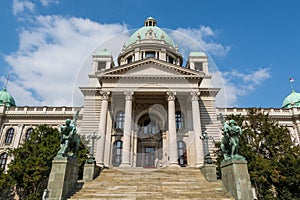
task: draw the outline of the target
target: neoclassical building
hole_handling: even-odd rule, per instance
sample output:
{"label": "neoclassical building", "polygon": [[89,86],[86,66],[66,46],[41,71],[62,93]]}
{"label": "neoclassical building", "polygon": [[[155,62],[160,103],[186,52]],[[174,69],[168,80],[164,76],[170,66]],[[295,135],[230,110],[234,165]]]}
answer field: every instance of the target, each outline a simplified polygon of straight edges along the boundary
{"label": "neoclassical building", "polygon": [[[158,27],[156,20],[151,17],[145,20],[143,27],[134,32],[124,44],[115,64],[110,50],[97,51],[93,56],[92,72],[89,76],[89,85],[79,87],[84,97],[84,105],[80,107],[32,107],[28,106],[22,107],[16,106],[14,100],[5,89],[0,92],[0,167],[4,169],[11,159],[6,152],[8,148],[16,148],[29,136],[34,127],[40,124],[47,124],[53,127],[58,127],[63,124],[66,118],[72,118],[76,110],[80,110],[77,126],[78,133],[87,137],[93,134],[98,136],[95,144],[94,153],[97,165],[111,167],[141,167],[148,168],[165,166],[174,167],[201,167],[204,163],[204,153],[203,142],[200,137],[204,130],[217,141],[221,138],[219,114],[227,115],[234,114],[247,115],[247,108],[215,108],[215,98],[220,89],[212,86],[209,71],[208,58],[205,52],[191,52],[183,65],[183,58],[173,40],[165,31]],[[300,94],[293,91],[284,101],[283,108],[273,108],[261,109],[283,125],[287,125],[295,142],[299,143],[300,121]],[[214,146],[213,142],[209,141],[210,152],[214,152]],[[87,146],[92,146],[90,141]]]}

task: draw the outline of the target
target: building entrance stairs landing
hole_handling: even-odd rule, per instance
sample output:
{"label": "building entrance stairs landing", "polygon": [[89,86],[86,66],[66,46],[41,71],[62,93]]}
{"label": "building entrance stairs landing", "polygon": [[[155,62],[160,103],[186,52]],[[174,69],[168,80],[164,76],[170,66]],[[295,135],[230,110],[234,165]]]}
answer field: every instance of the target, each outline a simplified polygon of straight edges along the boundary
{"label": "building entrance stairs landing", "polygon": [[226,190],[222,183],[223,182],[207,182],[199,169],[191,168],[172,168],[154,169],[132,168],[112,168],[110,169],[105,169],[101,172],[100,176],[91,182],[84,183],[82,189],[73,195],[70,199],[74,200],[91,199],[95,200],[98,199],[119,199],[126,200],[131,199],[142,200],[149,199],[153,200],[160,199],[190,199],[205,200],[209,199],[220,200],[232,200],[234,199]]}

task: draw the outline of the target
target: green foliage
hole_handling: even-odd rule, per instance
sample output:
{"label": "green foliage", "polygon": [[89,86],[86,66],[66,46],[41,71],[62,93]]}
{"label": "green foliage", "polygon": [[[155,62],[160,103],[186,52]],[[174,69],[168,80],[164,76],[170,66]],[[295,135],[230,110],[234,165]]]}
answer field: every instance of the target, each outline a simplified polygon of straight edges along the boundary
{"label": "green foliage", "polygon": [[[12,162],[8,165],[8,169],[7,173],[0,172],[0,199],[14,199],[8,195],[12,195],[12,188],[17,195],[18,195],[20,199],[35,200],[39,200],[42,198],[43,190],[47,188],[48,178],[50,174],[52,165],[52,161],[56,155],[60,147],[60,135],[58,130],[47,126],[48,125],[40,125],[31,133],[30,138],[23,143],[20,147],[12,150],[9,153],[13,158]],[[81,142],[78,154],[78,158],[80,166],[79,169],[79,177],[82,177],[84,164],[86,159],[87,150]]]}
{"label": "green foliage", "polygon": [[[264,114],[253,108],[249,110],[248,116],[244,117],[239,115],[235,116],[229,116],[230,119],[233,119],[242,127],[243,133],[240,139],[240,145],[239,154],[245,157],[248,162],[248,167],[252,184],[256,189],[259,199],[290,199],[288,200],[300,199],[300,156],[299,158],[300,151],[300,147],[295,145],[291,139],[288,129],[285,127],[279,126],[277,122],[269,118],[268,114]],[[218,160],[220,160],[220,152]]]}
{"label": "green foliage", "polygon": [[4,170],[0,169],[0,199],[13,199],[12,193],[13,187],[13,186],[14,185],[12,180],[5,172],[4,174]]}
{"label": "green foliage", "polygon": [[30,139],[26,140],[20,147],[15,149],[10,152],[14,159],[9,165],[8,175],[12,178],[15,184],[16,192],[21,199],[41,199],[42,192],[47,186],[48,179],[51,169],[52,161],[56,154],[59,148],[59,133],[57,129],[53,129],[45,125],[39,125],[31,134]]}
{"label": "green foliage", "polygon": [[83,145],[82,141],[81,140],[78,152],[78,156],[77,156],[79,164],[78,178],[79,180],[83,178],[83,174],[84,166],[85,163],[87,158],[88,152],[87,148]]}

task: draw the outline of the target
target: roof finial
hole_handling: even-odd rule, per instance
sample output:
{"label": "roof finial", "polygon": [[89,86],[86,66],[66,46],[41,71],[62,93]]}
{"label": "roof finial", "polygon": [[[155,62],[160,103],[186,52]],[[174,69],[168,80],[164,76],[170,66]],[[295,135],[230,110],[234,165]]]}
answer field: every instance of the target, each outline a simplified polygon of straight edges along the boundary
{"label": "roof finial", "polygon": [[7,76],[7,78],[4,86],[4,90],[6,90],[8,82],[9,82],[10,77],[11,73],[10,72]]}
{"label": "roof finial", "polygon": [[290,86],[293,93],[294,91],[293,82],[296,80],[292,77],[289,78],[290,84]]}

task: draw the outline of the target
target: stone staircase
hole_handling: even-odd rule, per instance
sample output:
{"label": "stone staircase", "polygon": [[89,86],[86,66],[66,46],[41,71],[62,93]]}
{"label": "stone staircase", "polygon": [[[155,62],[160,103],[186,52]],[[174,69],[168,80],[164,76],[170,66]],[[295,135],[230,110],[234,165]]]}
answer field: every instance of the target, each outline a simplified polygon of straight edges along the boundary
{"label": "stone staircase", "polygon": [[100,176],[91,182],[84,183],[82,189],[69,198],[73,200],[106,199],[119,199],[126,200],[131,199],[142,200],[149,199],[153,200],[162,199],[190,199],[205,200],[209,199],[220,200],[235,200],[226,190],[222,183],[223,182],[207,182],[199,169],[191,168],[173,168],[153,169],[131,168],[124,169],[122,168],[112,168],[110,169],[105,169],[101,172]]}

